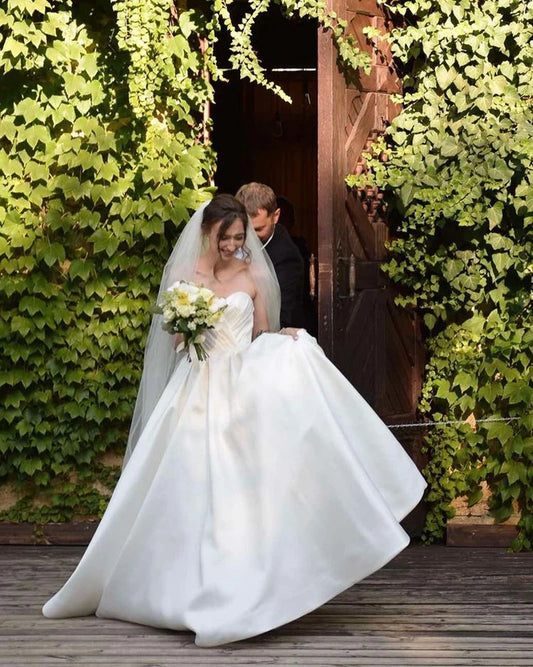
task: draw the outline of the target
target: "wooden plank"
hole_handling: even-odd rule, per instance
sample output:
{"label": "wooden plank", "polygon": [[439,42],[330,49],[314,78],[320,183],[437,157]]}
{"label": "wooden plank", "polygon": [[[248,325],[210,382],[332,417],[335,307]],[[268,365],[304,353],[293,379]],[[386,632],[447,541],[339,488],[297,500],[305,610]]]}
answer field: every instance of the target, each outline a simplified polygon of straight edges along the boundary
{"label": "wooden plank", "polygon": [[5,546],[0,549],[0,568],[4,574],[0,584],[0,666],[95,665],[142,667],[174,665],[297,665],[322,667],[348,665],[411,667],[461,666],[506,667],[533,667],[533,554],[514,554],[501,549],[478,548],[410,547],[384,568],[340,595],[316,611],[268,633],[245,641],[210,649],[196,648],[193,633],[171,631],[93,617],[52,620],[41,617],[41,604],[63,583],[82,555],[83,548],[68,546]]}
{"label": "wooden plank", "polygon": [[88,544],[94,533],[98,524],[98,521],[86,522],[74,522],[41,524],[29,523],[22,523],[0,522],[0,545],[21,545],[44,544],[67,545],[84,545]]}
{"label": "wooden plank", "polygon": [[386,256],[387,252],[384,245],[388,238],[388,233],[386,225],[380,222],[374,223],[370,222],[359,198],[351,192],[346,199],[346,205],[350,219],[356,232],[367,257],[370,260],[383,260]]}
{"label": "wooden plank", "polygon": [[446,543],[448,546],[463,547],[499,547],[508,548],[513,540],[518,534],[518,530],[516,525],[502,524],[491,524],[469,523],[456,523],[451,521],[447,523],[446,532]]}
{"label": "wooden plank", "polygon": [[[344,150],[347,155],[347,161],[349,166],[355,165],[361,154],[366,143],[368,137],[374,126],[375,118],[376,94],[371,92],[362,96],[362,105],[357,115],[354,115],[354,121],[345,143]],[[355,104],[353,100],[351,105]]]}

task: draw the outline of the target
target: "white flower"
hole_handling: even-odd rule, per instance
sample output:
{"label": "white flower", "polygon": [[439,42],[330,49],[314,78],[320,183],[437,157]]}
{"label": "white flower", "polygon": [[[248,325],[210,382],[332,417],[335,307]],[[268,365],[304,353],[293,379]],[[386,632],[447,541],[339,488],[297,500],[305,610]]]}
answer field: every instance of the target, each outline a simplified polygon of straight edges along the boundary
{"label": "white flower", "polygon": [[209,310],[212,314],[217,312],[226,306],[226,300],[223,298],[216,298],[211,305],[210,304]]}
{"label": "white flower", "polygon": [[200,297],[207,301],[213,296],[213,292],[207,288],[203,287],[198,288],[198,293]]}
{"label": "white flower", "polygon": [[190,295],[198,295],[200,292],[200,288],[197,286],[193,284],[184,281],[181,283],[180,290],[183,292]]}
{"label": "white flower", "polygon": [[194,312],[194,307],[191,305],[181,305],[176,308],[177,314],[181,317],[189,318]]}
{"label": "white flower", "polygon": [[161,300],[160,311],[165,321],[164,329],[171,333],[179,332],[184,334],[183,348],[189,350],[189,357],[193,354],[189,346],[194,345],[194,355],[198,355],[199,360],[205,360],[208,356],[201,344],[207,339],[200,333],[204,330],[214,327],[227,304],[226,299],[217,297],[210,289],[185,281],[175,281],[162,295]]}

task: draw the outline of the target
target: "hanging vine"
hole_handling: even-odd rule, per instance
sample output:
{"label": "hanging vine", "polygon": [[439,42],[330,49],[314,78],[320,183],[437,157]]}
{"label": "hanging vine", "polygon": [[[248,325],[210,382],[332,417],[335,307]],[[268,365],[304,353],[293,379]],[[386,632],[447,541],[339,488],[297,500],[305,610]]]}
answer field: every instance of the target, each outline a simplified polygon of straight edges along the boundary
{"label": "hanging vine", "polygon": [[450,501],[466,494],[471,505],[481,500],[483,481],[491,488],[490,510],[497,521],[507,520],[515,510],[519,512],[519,536],[513,543],[514,549],[533,548],[533,389],[532,382],[533,332],[531,292],[532,258],[533,184],[531,178],[533,162],[533,40],[533,7],[518,0],[475,2],[468,0],[414,0],[388,5],[402,20],[389,39],[404,74],[403,112],[394,120],[384,140],[375,145],[368,159],[368,173],[348,178],[351,187],[374,182],[387,193],[391,218],[398,220],[397,238],[390,244],[391,258],[385,270],[403,289],[399,304],[414,306],[423,314],[429,358],[420,410],[435,420],[495,419],[472,428],[464,426],[435,430],[426,440],[429,463],[425,471],[430,487],[427,497],[432,506],[427,518],[425,537],[429,542],[441,536],[447,520],[454,512]]}
{"label": "hanging vine", "polygon": [[214,39],[223,26],[230,36],[230,62],[233,68],[238,71],[241,77],[257,83],[271,90],[284,100],[290,102],[290,98],[280,87],[269,80],[267,74],[261,64],[253,44],[253,27],[258,17],[275,5],[279,6],[283,14],[289,18],[293,16],[305,17],[315,19],[323,30],[328,30],[336,46],[340,63],[345,67],[356,71],[360,69],[366,73],[370,72],[371,60],[367,52],[361,50],[353,36],[349,33],[347,23],[333,11],[328,9],[326,3],[321,0],[252,0],[239,4],[248,6],[247,11],[240,15],[237,23],[230,9],[237,4],[231,0],[213,0],[212,7],[215,32]]}
{"label": "hanging vine", "polygon": [[215,0],[202,11],[163,0],[112,0],[108,3],[77,3],[67,0],[8,0],[0,11],[0,68],[5,90],[0,101],[0,316],[0,340],[4,353],[0,362],[0,480],[9,500],[0,519],[37,522],[60,521],[101,515],[117,478],[139,378],[149,314],[163,265],[185,219],[210,193],[209,181],[214,167],[214,154],[205,140],[205,105],[214,97],[210,79],[222,78],[212,49],[221,30],[230,32],[231,63],[243,76],[287,97],[268,80],[252,44],[255,19],[275,3],[289,16],[311,17],[331,33],[343,60],[368,71],[370,61],[347,33],[347,26],[321,2],[306,0],[251,0],[237,5],[229,0]]}
{"label": "hanging vine", "polygon": [[206,60],[198,48],[198,38],[208,30],[206,21],[193,12],[182,12],[177,23],[170,25],[167,2],[116,3],[120,34],[115,35],[115,13],[106,4],[9,0],[0,12],[2,43],[0,63],[5,88],[0,103],[0,268],[0,336],[3,353],[0,365],[0,477],[12,503],[1,516],[10,520],[55,521],[100,514],[115,483],[142,364],[142,353],[151,305],[163,265],[188,213],[209,195],[208,180],[213,167],[213,155],[199,133],[204,101],[212,96],[210,85],[202,75]]}
{"label": "hanging vine", "polygon": [[[140,370],[148,314],[163,262],[190,210],[206,197],[215,159],[202,131],[204,105],[213,98],[208,76],[221,79],[212,46],[222,29],[231,35],[231,64],[245,77],[284,95],[268,78],[253,47],[253,23],[275,3],[289,16],[311,17],[331,33],[344,64],[368,71],[370,60],[347,33],[347,25],[322,3],[309,0],[251,0],[247,3],[213,0],[208,14],[156,0],[116,0],[111,6],[43,0],[9,0],[0,12],[2,43],[0,64],[6,91],[0,102],[0,295],[0,337],[4,352],[0,366],[0,453],[0,477],[10,487],[14,502],[1,516],[10,520],[57,521],[102,514],[119,470],[107,457],[123,449]],[[405,71],[404,111],[393,123],[385,140],[369,158],[371,173],[349,179],[352,186],[369,177],[389,193],[390,207],[402,216],[387,271],[405,289],[400,303],[415,305],[423,313],[430,355],[421,410],[435,419],[496,417],[506,421],[434,432],[427,440],[430,510],[425,539],[441,535],[453,498],[466,493],[473,504],[480,498],[480,481],[489,482],[493,515],[501,521],[518,505],[521,515],[516,548],[531,548],[533,531],[533,470],[530,285],[532,187],[532,8],[515,0],[491,2],[412,0],[388,7],[405,21],[392,35],[392,50]],[[377,159],[386,151],[388,163]]]}

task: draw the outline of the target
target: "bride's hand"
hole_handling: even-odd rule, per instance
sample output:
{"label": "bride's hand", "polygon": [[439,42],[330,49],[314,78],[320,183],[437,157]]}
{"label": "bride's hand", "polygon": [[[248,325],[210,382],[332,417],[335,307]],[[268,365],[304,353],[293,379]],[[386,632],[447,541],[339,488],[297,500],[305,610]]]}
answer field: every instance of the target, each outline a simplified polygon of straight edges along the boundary
{"label": "bride's hand", "polygon": [[300,329],[299,328],[291,327],[285,327],[281,329],[279,333],[283,335],[287,335],[291,336],[294,340],[298,340],[298,333]]}

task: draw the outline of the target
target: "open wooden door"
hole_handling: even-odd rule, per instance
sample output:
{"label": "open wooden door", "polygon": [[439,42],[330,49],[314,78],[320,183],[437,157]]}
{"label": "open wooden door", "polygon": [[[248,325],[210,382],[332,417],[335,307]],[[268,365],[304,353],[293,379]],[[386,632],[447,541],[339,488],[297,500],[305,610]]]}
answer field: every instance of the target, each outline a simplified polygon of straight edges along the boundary
{"label": "open wooden door", "polygon": [[[329,35],[320,32],[318,46],[318,183],[319,341],[330,358],[388,424],[414,420],[421,384],[422,352],[416,315],[399,310],[394,304],[394,291],[380,268],[387,254],[384,244],[390,231],[381,215],[379,195],[374,192],[349,192],[344,181],[347,174],[356,172],[366,145],[382,131],[398,111],[390,100],[391,93],[400,92],[400,83],[392,67],[390,53],[373,54],[372,72],[367,76],[361,73],[357,83],[347,83],[337,66],[337,53]],[[375,26],[383,30],[384,22],[383,13],[374,0],[330,0],[328,5],[347,21],[362,48],[373,52],[362,31],[365,26]],[[419,458],[408,438],[401,437],[413,457]],[[397,436],[408,432],[396,431]]]}

